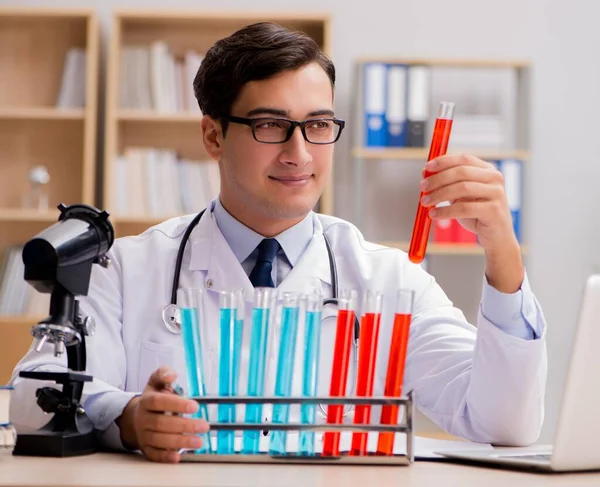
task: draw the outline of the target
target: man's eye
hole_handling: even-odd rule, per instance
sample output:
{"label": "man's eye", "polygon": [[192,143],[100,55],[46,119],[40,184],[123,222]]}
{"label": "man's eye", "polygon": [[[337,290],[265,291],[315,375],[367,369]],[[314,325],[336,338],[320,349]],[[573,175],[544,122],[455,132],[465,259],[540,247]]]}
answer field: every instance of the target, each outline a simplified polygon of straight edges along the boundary
{"label": "man's eye", "polygon": [[308,126],[310,127],[308,128],[315,129],[325,129],[329,128],[330,124],[330,122],[328,121],[316,121]]}
{"label": "man's eye", "polygon": [[280,122],[274,121],[264,121],[266,122],[261,122],[256,124],[256,128],[261,129],[272,129],[276,128],[278,129],[283,128],[282,124]]}

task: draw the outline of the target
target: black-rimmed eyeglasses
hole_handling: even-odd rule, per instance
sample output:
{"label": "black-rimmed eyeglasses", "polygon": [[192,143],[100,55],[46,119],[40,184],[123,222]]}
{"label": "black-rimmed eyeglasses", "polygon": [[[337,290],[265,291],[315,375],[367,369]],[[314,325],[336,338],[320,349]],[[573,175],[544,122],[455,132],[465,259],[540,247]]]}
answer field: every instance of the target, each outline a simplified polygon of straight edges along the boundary
{"label": "black-rimmed eyeglasses", "polygon": [[338,140],[345,125],[345,121],[334,118],[315,118],[299,122],[289,119],[274,117],[246,118],[231,116],[224,116],[222,118],[231,122],[247,125],[251,127],[254,139],[259,142],[269,144],[278,144],[287,142],[291,137],[296,127],[300,127],[302,133],[305,140],[312,144],[330,144],[334,143]]}

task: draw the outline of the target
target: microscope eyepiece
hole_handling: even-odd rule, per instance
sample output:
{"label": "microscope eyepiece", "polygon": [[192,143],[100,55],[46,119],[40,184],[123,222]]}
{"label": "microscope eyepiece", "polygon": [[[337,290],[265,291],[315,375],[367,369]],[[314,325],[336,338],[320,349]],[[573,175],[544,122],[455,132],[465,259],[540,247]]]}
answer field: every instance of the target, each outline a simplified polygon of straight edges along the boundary
{"label": "microscope eyepiece", "polygon": [[25,267],[25,280],[40,292],[50,293],[58,283],[73,295],[87,295],[90,275],[93,262],[105,265],[105,255],[114,242],[114,230],[108,218],[108,213],[87,205],[82,204],[66,206],[61,203],[58,207],[61,213],[58,222],[44,230],[26,243],[22,254]]}

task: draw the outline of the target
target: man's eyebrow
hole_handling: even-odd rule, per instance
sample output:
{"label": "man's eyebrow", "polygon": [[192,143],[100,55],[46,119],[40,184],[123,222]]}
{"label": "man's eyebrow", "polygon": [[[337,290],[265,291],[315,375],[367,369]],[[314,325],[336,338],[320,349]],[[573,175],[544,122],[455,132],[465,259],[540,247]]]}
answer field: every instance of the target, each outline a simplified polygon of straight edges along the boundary
{"label": "man's eyebrow", "polygon": [[289,112],[285,110],[267,107],[259,107],[249,111],[247,114],[247,117],[260,114],[267,114],[285,117],[289,116]]}
{"label": "man's eyebrow", "polygon": [[329,109],[320,109],[322,110],[317,110],[309,113],[307,116],[308,117],[322,116],[323,115],[333,117],[334,115],[334,111]]}
{"label": "man's eyebrow", "polygon": [[[283,117],[289,117],[289,111],[270,107],[259,107],[249,111],[246,116],[249,117],[256,115],[262,114],[267,115],[273,115]],[[311,117],[320,116],[325,116],[334,117],[334,111],[330,109],[320,109],[311,112],[307,114],[307,118]]]}

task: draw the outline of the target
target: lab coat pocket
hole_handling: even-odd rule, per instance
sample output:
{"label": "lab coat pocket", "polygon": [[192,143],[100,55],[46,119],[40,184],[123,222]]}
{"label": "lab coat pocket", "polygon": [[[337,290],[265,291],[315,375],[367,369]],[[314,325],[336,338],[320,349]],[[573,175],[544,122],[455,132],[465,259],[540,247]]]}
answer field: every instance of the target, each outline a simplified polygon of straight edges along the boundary
{"label": "lab coat pocket", "polygon": [[152,373],[162,366],[167,366],[175,369],[174,359],[175,347],[169,345],[159,344],[148,341],[142,341],[140,348],[140,358],[138,374],[138,387],[140,392],[143,391]]}

